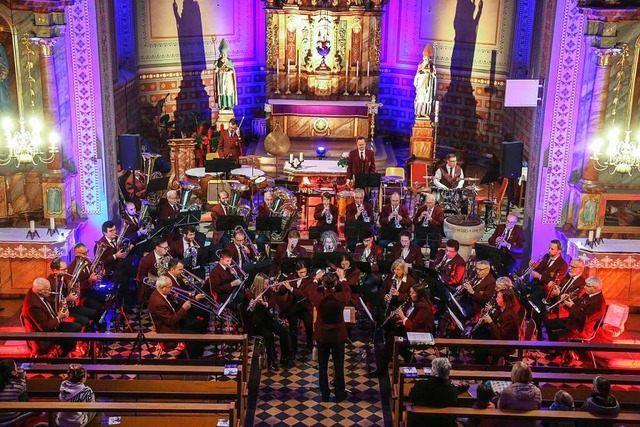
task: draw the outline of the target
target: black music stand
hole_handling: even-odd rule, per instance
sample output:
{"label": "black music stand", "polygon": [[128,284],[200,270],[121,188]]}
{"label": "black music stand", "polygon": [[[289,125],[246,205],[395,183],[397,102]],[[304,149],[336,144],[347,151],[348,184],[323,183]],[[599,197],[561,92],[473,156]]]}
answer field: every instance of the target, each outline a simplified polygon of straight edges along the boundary
{"label": "black music stand", "polygon": [[286,188],[291,191],[296,193],[299,189],[299,182],[295,181],[276,179],[275,182],[275,187],[280,186]]}
{"label": "black music stand", "polygon": [[315,226],[309,227],[309,239],[312,240],[318,240],[323,232],[328,231],[334,231],[337,235],[337,225],[335,224],[327,224],[323,226]]}
{"label": "black music stand", "polygon": [[216,158],[212,159],[205,160],[205,173],[224,173],[227,180],[231,170],[238,168],[238,164],[232,159],[227,159]]}
{"label": "black music stand", "polygon": [[323,269],[330,266],[331,263],[335,266],[339,266],[342,255],[347,253],[335,252],[314,252],[312,260],[312,268],[318,268]]}
{"label": "black music stand", "polygon": [[380,186],[381,178],[382,174],[378,173],[368,173],[370,174],[362,173],[356,173],[355,176],[355,188],[360,188],[364,189],[369,188],[379,188]]}
{"label": "black music stand", "polygon": [[162,177],[164,178],[159,178],[150,180],[145,190],[146,194],[153,193],[151,192],[163,191],[167,190],[169,183],[170,177]]}
{"label": "black music stand", "polygon": [[[307,257],[303,258],[291,258],[287,257],[282,260],[281,267],[281,273],[287,275],[291,273],[295,273],[295,265],[299,262],[303,261],[309,270],[312,264],[312,259]],[[309,271],[308,274],[312,274]]]}
{"label": "black music stand", "polygon": [[244,217],[240,215],[221,215],[217,217],[216,224],[216,231],[229,231],[234,230],[237,226],[241,226],[246,229],[246,225]]}
{"label": "black music stand", "polygon": [[270,249],[271,247],[271,233],[276,232],[282,232],[282,217],[278,216],[257,216],[255,225],[256,227],[256,232],[261,231],[267,237],[267,241]]}
{"label": "black music stand", "polygon": [[513,258],[509,253],[487,244],[475,243],[474,246],[477,260],[485,260],[490,263],[498,277],[505,276],[509,276],[515,260]]}
{"label": "black music stand", "polygon": [[180,211],[177,215],[174,223],[172,227],[172,231],[191,225],[199,225],[202,216],[202,212],[199,208],[198,210],[188,210]]}
{"label": "black music stand", "polygon": [[381,234],[381,240],[384,240],[396,242],[399,241],[399,234],[406,228],[401,227],[399,228],[387,226],[383,227],[382,226],[380,230]]}
{"label": "black music stand", "polygon": [[393,261],[384,260],[380,260],[377,264],[378,264],[379,273],[382,275],[387,275],[391,274],[391,266],[393,262]]}

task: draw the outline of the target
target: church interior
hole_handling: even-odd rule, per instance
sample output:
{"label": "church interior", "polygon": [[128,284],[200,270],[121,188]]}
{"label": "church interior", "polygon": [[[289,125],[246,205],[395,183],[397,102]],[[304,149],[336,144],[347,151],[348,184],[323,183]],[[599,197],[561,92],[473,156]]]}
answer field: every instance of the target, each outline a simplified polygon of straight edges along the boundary
{"label": "church interior", "polygon": [[[524,363],[537,394],[537,406],[522,408],[514,420],[566,420],[590,424],[598,415],[617,425],[640,424],[640,131],[640,0],[0,0],[0,219],[0,426],[55,425],[318,425],[407,426],[435,422],[457,426],[504,416],[506,390],[519,382],[513,374]],[[417,391],[436,377],[455,389],[453,403],[445,403],[441,390]],[[63,398],[63,391],[78,375],[92,399]],[[488,383],[495,405],[482,413],[476,405]],[[568,391],[575,414],[558,404],[558,391]],[[10,398],[18,383],[30,402]],[[595,395],[609,411],[593,412]]]}

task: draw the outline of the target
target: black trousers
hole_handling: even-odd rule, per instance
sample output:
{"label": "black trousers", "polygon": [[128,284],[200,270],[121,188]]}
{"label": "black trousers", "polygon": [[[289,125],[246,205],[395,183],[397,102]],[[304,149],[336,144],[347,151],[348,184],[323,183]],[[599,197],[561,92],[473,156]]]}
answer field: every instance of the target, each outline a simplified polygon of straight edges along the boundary
{"label": "black trousers", "polygon": [[293,306],[292,308],[286,316],[289,322],[289,333],[291,344],[291,353],[295,356],[298,351],[298,323],[301,319],[305,327],[306,345],[307,350],[313,350],[313,321],[311,313],[306,309],[304,305],[300,303]]}
{"label": "black trousers", "polygon": [[270,364],[276,361],[276,355],[274,338],[274,334],[279,337],[281,349],[281,360],[284,361],[289,359],[290,353],[289,333],[285,327],[274,319],[271,317],[257,325],[254,325],[254,334],[262,337],[264,341],[267,355],[267,362]]}
{"label": "black trousers", "polygon": [[323,397],[328,397],[330,393],[328,374],[328,366],[329,358],[332,357],[334,368],[334,392],[336,396],[344,395],[345,391],[344,363],[345,355],[345,342],[339,343],[318,343],[319,386]]}

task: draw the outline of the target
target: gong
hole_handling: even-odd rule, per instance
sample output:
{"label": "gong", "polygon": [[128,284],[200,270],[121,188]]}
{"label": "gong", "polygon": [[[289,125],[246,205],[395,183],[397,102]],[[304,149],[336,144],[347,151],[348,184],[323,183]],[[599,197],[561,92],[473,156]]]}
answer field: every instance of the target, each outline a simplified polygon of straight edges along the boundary
{"label": "gong", "polygon": [[288,136],[283,132],[279,130],[275,130],[266,136],[264,142],[265,150],[270,154],[276,156],[283,155],[289,152],[291,144]]}

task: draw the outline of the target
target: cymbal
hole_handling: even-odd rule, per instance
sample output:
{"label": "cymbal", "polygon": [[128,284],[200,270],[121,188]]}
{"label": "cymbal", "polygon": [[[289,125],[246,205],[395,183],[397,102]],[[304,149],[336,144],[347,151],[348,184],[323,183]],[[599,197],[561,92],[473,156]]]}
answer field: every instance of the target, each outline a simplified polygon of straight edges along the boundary
{"label": "cymbal", "polygon": [[477,193],[478,192],[482,189],[481,188],[474,184],[473,184],[466,187],[464,188],[467,190],[469,190]]}
{"label": "cymbal", "polygon": [[275,156],[282,155],[286,154],[289,150],[291,145],[289,137],[283,132],[279,130],[275,130],[266,136],[264,142],[265,150],[270,154]]}
{"label": "cymbal", "polygon": [[475,182],[480,181],[480,178],[472,177],[465,177],[464,180],[470,182]]}

